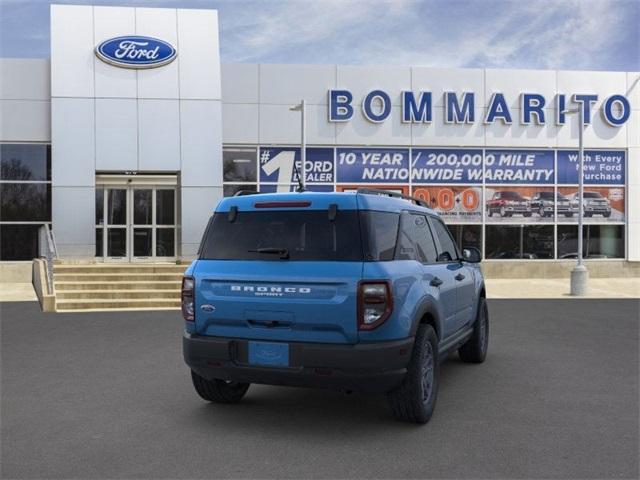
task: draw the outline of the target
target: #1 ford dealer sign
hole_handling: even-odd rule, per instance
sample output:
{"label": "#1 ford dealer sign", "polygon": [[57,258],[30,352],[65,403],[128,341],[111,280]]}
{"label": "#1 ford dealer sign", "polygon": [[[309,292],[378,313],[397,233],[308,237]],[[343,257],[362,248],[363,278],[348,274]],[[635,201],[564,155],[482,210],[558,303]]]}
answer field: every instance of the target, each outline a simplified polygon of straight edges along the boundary
{"label": "#1 ford dealer sign", "polygon": [[115,66],[126,68],[139,69],[160,67],[169,63],[174,60],[177,55],[176,49],[170,44],[162,40],[150,37],[140,36],[122,36],[106,40],[96,46],[95,51],[96,56],[105,62]]}

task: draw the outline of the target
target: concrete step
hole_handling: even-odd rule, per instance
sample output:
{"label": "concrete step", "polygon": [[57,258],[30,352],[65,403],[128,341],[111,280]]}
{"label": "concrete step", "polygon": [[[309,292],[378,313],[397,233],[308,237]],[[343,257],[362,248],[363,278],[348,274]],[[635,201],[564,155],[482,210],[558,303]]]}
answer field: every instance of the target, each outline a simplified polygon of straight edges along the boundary
{"label": "concrete step", "polygon": [[54,281],[56,292],[71,290],[154,290],[173,290],[180,293],[181,284],[181,280],[171,281],[155,281],[151,279],[148,281]]}
{"label": "concrete step", "polygon": [[166,264],[117,264],[113,265],[97,264],[56,264],[54,267],[54,274],[61,274],[97,273],[138,273],[142,274],[169,273],[183,274],[187,267],[186,265]]}
{"label": "concrete step", "polygon": [[74,282],[97,281],[105,282],[120,281],[181,281],[183,276],[182,273],[146,273],[142,272],[122,273],[95,273],[92,272],[88,273],[54,273],[54,282]]}
{"label": "concrete step", "polygon": [[179,309],[181,303],[179,299],[150,298],[136,299],[114,299],[92,298],[84,299],[56,299],[56,311],[60,312],[67,311],[89,310],[100,311],[115,309],[140,309],[144,310],[155,309]]}
{"label": "concrete step", "polygon": [[181,296],[180,290],[173,289],[167,290],[156,289],[150,290],[113,290],[62,290],[56,292],[56,299],[60,300],[64,299],[75,300],[100,299],[147,299],[180,300]]}

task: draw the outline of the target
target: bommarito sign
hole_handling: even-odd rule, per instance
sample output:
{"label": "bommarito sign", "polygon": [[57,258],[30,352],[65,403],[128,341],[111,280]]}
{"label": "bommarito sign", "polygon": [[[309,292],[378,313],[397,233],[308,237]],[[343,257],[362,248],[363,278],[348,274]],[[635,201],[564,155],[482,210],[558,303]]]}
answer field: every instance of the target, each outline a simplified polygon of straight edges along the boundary
{"label": "bommarito sign", "polygon": [[[508,124],[513,123],[514,119],[504,94],[499,92],[493,93],[487,106],[485,118],[480,119],[476,113],[475,92],[465,92],[461,94],[446,91],[443,95],[444,105],[444,122],[451,124],[467,124],[482,120],[486,125],[499,121]],[[404,90],[401,94],[401,119],[403,123],[430,123],[433,119],[433,96],[431,91],[421,91],[417,93]],[[390,95],[382,90],[372,90],[363,97],[360,106],[361,113],[369,122],[382,123],[390,116],[392,103]],[[543,95],[536,93],[520,93],[520,115],[519,122],[524,125],[534,124],[543,125],[549,121],[545,111],[547,100]],[[345,89],[330,89],[328,93],[329,113],[329,122],[347,122],[352,119],[356,109],[352,92]],[[626,123],[630,116],[631,108],[629,100],[623,94],[614,94],[606,98],[601,109],[604,120],[613,127],[618,127]],[[595,94],[581,94],[577,93],[570,96],[571,102],[583,108],[585,126],[591,123],[591,112],[593,105],[600,97]],[[568,94],[556,94],[555,99],[555,124],[564,125],[566,121],[567,100]]]}

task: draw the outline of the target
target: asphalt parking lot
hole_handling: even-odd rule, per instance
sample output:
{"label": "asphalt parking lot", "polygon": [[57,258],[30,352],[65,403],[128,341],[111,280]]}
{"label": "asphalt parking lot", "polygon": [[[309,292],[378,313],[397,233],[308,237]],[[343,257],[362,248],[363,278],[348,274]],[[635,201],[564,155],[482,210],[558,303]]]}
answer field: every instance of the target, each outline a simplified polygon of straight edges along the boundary
{"label": "asphalt parking lot", "polygon": [[442,384],[435,416],[426,427],[395,422],[383,397],[316,390],[252,386],[242,403],[234,406],[209,405],[196,396],[181,357],[181,320],[178,312],[62,314],[42,314],[35,302],[1,303],[1,454],[3,478],[415,478],[639,478],[639,300],[492,300],[489,304],[492,322],[489,357],[483,365],[468,366],[453,356],[442,365]]}

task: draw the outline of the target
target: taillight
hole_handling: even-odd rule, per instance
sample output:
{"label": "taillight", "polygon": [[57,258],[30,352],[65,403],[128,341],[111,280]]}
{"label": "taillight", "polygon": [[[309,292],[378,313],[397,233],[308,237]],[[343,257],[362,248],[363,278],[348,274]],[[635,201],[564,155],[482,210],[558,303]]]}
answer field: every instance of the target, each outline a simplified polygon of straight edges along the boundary
{"label": "taillight", "polygon": [[393,302],[390,283],[389,281],[375,281],[360,281],[358,288],[358,328],[361,330],[371,330],[376,328],[390,317],[393,307]]}
{"label": "taillight", "polygon": [[193,277],[189,277],[185,276],[182,281],[181,296],[181,302],[182,312],[183,316],[186,321],[194,321],[194,312],[195,308],[194,303],[194,290],[195,282]]}

